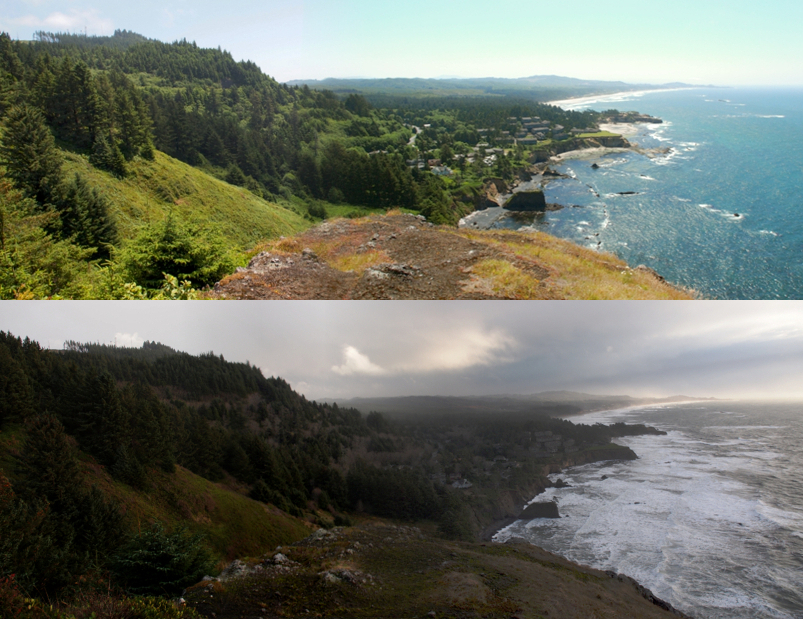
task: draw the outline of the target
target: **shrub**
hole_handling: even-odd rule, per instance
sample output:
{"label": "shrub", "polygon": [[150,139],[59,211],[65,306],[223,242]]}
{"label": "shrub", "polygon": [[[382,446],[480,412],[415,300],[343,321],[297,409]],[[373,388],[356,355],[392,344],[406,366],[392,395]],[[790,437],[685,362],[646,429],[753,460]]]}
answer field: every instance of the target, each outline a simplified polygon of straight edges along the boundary
{"label": "shrub", "polygon": [[225,247],[225,243],[216,233],[181,223],[168,216],[163,223],[146,227],[121,254],[121,261],[131,280],[144,287],[151,289],[157,289],[163,286],[166,274],[172,276],[181,282],[189,281],[193,287],[202,287],[213,284],[227,274],[233,269],[233,262]]}
{"label": "shrub", "polygon": [[132,536],[113,558],[111,566],[113,572],[131,593],[138,594],[165,595],[177,595],[187,586],[198,581],[213,568],[213,560],[203,543],[201,535],[190,535],[183,527],[172,533],[167,533],[161,524],[157,522],[149,528]]}

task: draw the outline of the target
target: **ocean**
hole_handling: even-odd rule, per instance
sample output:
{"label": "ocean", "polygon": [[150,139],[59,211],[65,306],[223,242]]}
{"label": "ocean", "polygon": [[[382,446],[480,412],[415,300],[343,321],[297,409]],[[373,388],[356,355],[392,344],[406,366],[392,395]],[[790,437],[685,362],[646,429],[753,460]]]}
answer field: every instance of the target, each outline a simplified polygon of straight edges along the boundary
{"label": "ocean", "polygon": [[803,618],[803,404],[720,402],[622,409],[570,418],[574,423],[645,423],[669,432],[666,436],[627,437],[615,441],[633,448],[639,460],[595,463],[572,468],[551,477],[564,479],[571,487],[549,489],[535,500],[557,500],[562,518],[516,522],[496,534],[495,541],[518,537],[577,562],[630,575],[661,598],[696,618]]}
{"label": "ocean", "polygon": [[[555,169],[573,178],[547,184],[546,201],[578,206],[544,214],[531,225],[522,225],[507,218],[501,226],[540,230],[618,255],[632,266],[645,264],[673,283],[692,288],[706,299],[803,299],[803,89],[736,89],[673,90],[609,96],[562,105],[567,108],[636,110],[664,119],[661,125],[638,125],[638,134],[627,139],[646,148],[669,148],[667,153],[651,159],[635,153],[612,154],[596,159],[569,160]],[[596,160],[600,169],[590,168]],[[618,192],[637,192],[629,196]]]}

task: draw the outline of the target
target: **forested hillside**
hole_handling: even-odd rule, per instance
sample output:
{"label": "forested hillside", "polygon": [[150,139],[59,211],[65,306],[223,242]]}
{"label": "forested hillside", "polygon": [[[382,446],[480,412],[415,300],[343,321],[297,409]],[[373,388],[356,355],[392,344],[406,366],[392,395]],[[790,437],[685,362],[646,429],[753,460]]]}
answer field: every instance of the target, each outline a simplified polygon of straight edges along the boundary
{"label": "forested hillside", "polygon": [[[377,108],[359,94],[342,95],[277,83],[252,62],[236,62],[229,53],[183,41],[165,44],[124,30],[107,37],[39,33],[34,41],[16,41],[0,33],[0,203],[4,225],[0,226],[0,298],[83,297],[135,298],[188,296],[191,289],[210,285],[248,259],[248,250],[260,240],[294,232],[328,216],[366,213],[365,209],[403,208],[423,213],[431,222],[452,224],[472,209],[486,178],[512,179],[528,162],[528,148],[500,148],[486,156],[486,140],[501,140],[513,118],[537,116],[563,131],[593,124],[596,114],[564,111],[549,105],[509,98],[377,99]],[[430,172],[430,165],[454,167],[447,174]]]}
{"label": "forested hillside", "polygon": [[[346,524],[367,514],[410,521],[427,521],[446,538],[475,539],[493,520],[511,516],[516,504],[549,483],[544,476],[551,463],[623,457],[621,448],[609,445],[611,437],[649,429],[576,425],[549,417],[550,407],[512,415],[419,415],[390,421],[378,411],[363,415],[355,409],[307,401],[279,377],[266,378],[253,364],[228,361],[212,353],[193,356],[150,341],[138,349],[70,342],[60,351],[44,350],[35,342],[0,332],[0,610],[3,596],[18,587],[30,595],[66,596],[76,578],[106,578],[121,590],[140,593],[175,593],[214,569],[215,562],[258,553],[301,538],[312,528]],[[170,547],[171,568],[161,575],[144,548]]]}

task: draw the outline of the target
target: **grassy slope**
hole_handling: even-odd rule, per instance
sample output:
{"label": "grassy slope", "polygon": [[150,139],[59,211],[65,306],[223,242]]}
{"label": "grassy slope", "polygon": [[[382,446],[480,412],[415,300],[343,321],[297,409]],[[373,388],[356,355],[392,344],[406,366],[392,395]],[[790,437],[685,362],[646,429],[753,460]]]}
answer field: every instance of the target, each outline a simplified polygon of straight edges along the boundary
{"label": "grassy slope", "polygon": [[[531,260],[550,271],[549,286],[559,298],[588,300],[611,299],[693,299],[691,294],[660,281],[647,272],[632,269],[627,263],[611,254],[594,251],[542,232],[524,233],[509,231],[470,231],[459,230],[457,234],[485,243],[499,245],[517,257]],[[503,269],[495,265],[488,265],[487,273],[481,273],[492,280],[494,289],[504,292],[519,292],[523,298],[530,298],[527,293],[536,286],[536,280],[531,281],[512,264]]]}
{"label": "grassy slope", "polygon": [[65,152],[66,160],[65,171],[69,174],[80,172],[109,199],[123,241],[134,237],[142,224],[161,221],[170,211],[184,221],[217,228],[225,237],[234,249],[241,250],[249,248],[261,240],[296,233],[311,225],[296,212],[278,204],[265,201],[243,188],[231,185],[210,176],[201,170],[188,165],[157,151],[154,161],[138,159],[129,164],[130,175],[121,179],[91,166],[85,157]]}
{"label": "grassy slope", "polygon": [[[181,467],[176,467],[175,473],[167,474],[157,470],[148,471],[149,489],[138,491],[123,483],[113,480],[105,469],[89,458],[84,458],[83,466],[86,473],[86,483],[98,486],[106,496],[114,498],[124,512],[126,527],[132,530],[147,526],[158,519],[171,529],[184,524],[192,531],[204,534],[210,547],[223,564],[237,557],[257,556],[278,546],[302,539],[310,533],[310,528],[301,521],[271,506],[252,500],[224,484],[211,482]],[[25,432],[18,427],[10,427],[0,432],[0,470],[13,481],[13,455],[21,446]]]}
{"label": "grassy slope", "polygon": [[122,505],[125,512],[127,524],[133,528],[158,520],[167,523],[170,527],[185,524],[192,530],[206,535],[209,545],[220,558],[229,561],[237,557],[258,555],[276,547],[305,537],[311,531],[302,522],[273,507],[253,500],[218,483],[211,482],[181,467],[177,467],[175,474],[169,475],[154,470],[149,477],[150,487],[141,493],[124,484],[113,480],[104,472],[90,465],[94,472],[94,482]]}

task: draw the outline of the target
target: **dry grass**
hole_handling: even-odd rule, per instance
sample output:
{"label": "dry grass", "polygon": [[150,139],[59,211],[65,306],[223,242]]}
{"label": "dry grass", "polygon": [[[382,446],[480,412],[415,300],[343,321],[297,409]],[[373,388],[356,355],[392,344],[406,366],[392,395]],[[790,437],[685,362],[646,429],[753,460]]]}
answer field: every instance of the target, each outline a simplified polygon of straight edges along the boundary
{"label": "dry grass", "polygon": [[591,250],[540,232],[526,235],[514,232],[469,232],[457,231],[464,237],[503,249],[519,258],[531,261],[552,273],[544,283],[561,298],[594,300],[601,299],[653,299],[660,300],[693,298],[689,293],[660,281],[648,272],[633,269],[620,259],[612,255]]}
{"label": "dry grass", "polygon": [[383,251],[375,250],[371,250],[365,252],[338,256],[334,256],[325,260],[329,266],[340,271],[347,272],[354,272],[361,275],[367,268],[380,264],[384,264],[392,262],[391,258]]}
{"label": "dry grass", "polygon": [[507,298],[530,299],[539,297],[539,280],[506,261],[495,259],[489,259],[481,262],[472,268],[472,272],[475,276],[489,280],[488,284],[493,292]]}

